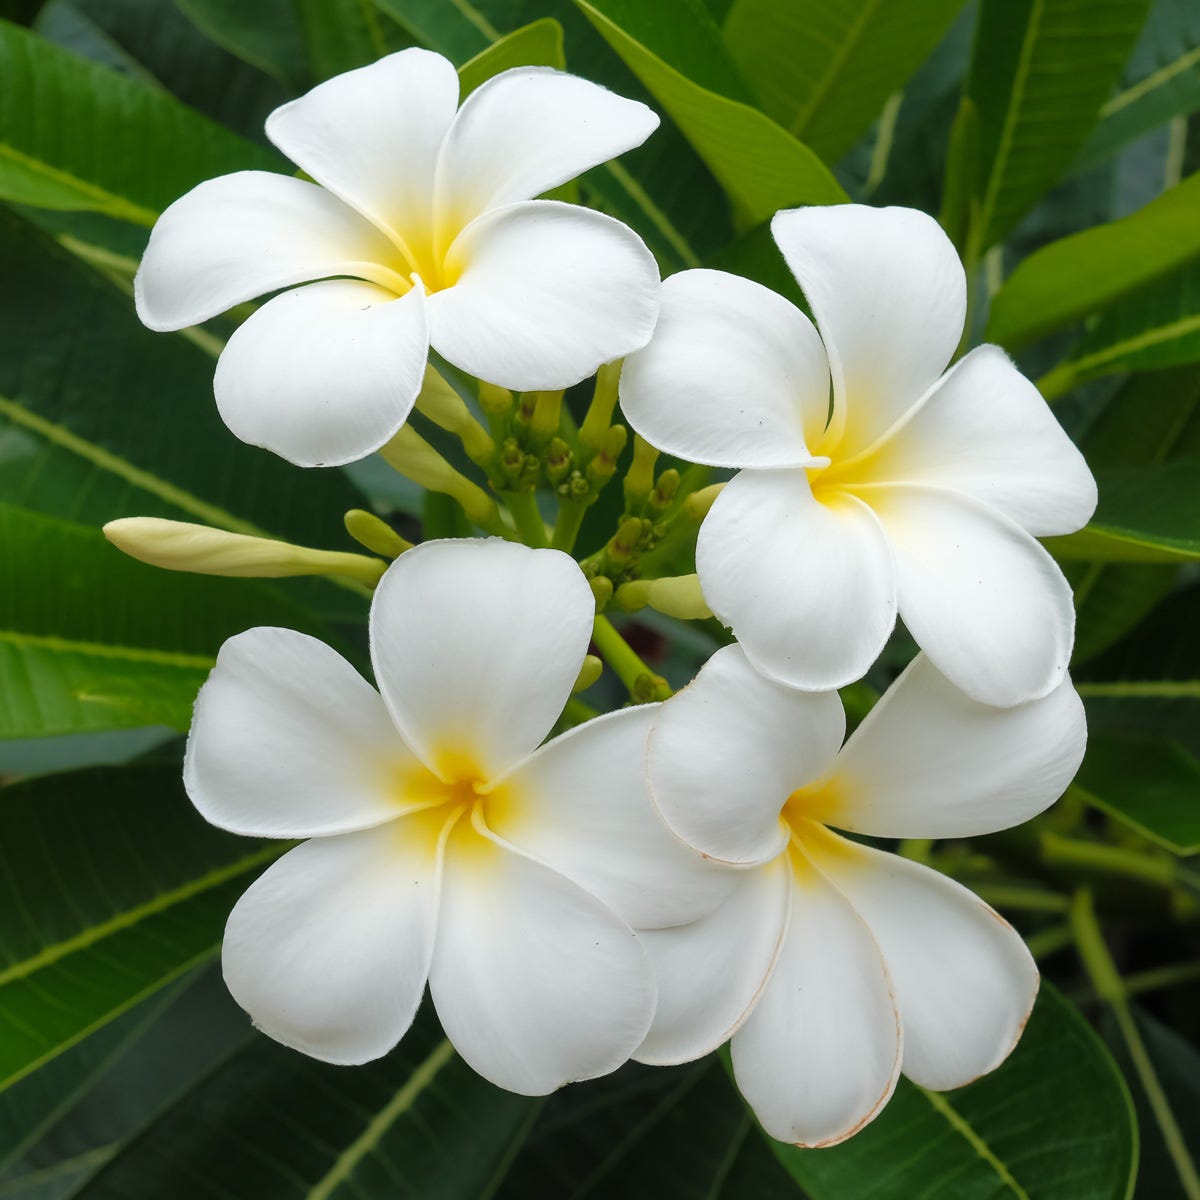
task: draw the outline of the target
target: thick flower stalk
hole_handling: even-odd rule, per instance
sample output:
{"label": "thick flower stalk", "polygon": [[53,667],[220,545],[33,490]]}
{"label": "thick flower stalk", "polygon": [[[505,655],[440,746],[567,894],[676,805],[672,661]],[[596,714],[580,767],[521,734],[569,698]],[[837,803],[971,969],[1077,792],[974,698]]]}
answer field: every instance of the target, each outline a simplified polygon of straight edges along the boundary
{"label": "thick flower stalk", "polygon": [[943,374],[962,334],[966,308],[965,277],[952,245],[933,219],[915,210],[843,206],[782,211],[772,221],[773,235],[810,304],[821,334],[795,305],[758,284],[714,270],[686,271],[665,281],[660,321],[650,345],[624,362],[620,401],[630,423],[647,440],[678,457],[740,471],[715,500],[700,531],[696,558],[701,587],[714,614],[731,627],[750,660],[765,674],[806,691],[839,687],[863,676],[889,637],[898,615],[939,670],[967,693],[986,703],[1008,705],[1049,694],[1064,678],[1073,643],[1074,613],[1069,584],[1036,537],[1073,532],[1088,522],[1097,493],[1088,467],[1034,387],[996,346],[980,346]]}
{"label": "thick flower stalk", "polygon": [[997,1066],[1014,1047],[1033,1004],[1039,978],[1032,958],[1013,928],[966,888],[927,867],[850,839],[832,829],[884,838],[948,838],[990,833],[1032,818],[1060,796],[1081,761],[1087,736],[1082,705],[1068,679],[1043,698],[1010,708],[988,708],[952,687],[925,656],[918,656],[839,751],[846,722],[836,693],[801,693],[758,674],[738,646],[715,653],[692,684],[662,706],[651,729],[647,762],[652,796],[679,839],[726,867],[736,886],[720,908],[689,926],[642,934],[656,968],[659,996],[654,1022],[636,1057],[648,1063],[675,1063],[702,1057],[730,1037],[736,1083],[770,1135],[803,1146],[831,1145],[851,1136],[883,1109],[901,1072],[931,1090],[959,1087]]}
{"label": "thick flower stalk", "polygon": [[727,875],[673,838],[651,808],[644,782],[644,747],[653,707],[630,709],[596,719],[538,748],[571,694],[588,646],[594,609],[587,581],[567,555],[495,541],[435,541],[404,552],[380,582],[370,613],[371,653],[379,694],[324,643],[286,629],[254,628],[227,641],[198,699],[184,766],[187,792],[208,821],[237,833],[270,838],[305,838],[252,885],[230,913],[223,948],[224,979],[259,1028],[280,1042],[332,1063],[362,1063],[386,1053],[409,1028],[427,983],[443,1027],[461,1056],[482,1076],[517,1093],[538,1094],[616,1069],[642,1041],[654,1011],[655,987],[646,956],[631,928],[686,922],[718,905],[728,890]]}
{"label": "thick flower stalk", "polygon": [[404,423],[420,390],[429,347],[472,376],[515,390],[563,389],[647,342],[657,316],[659,279],[655,260],[635,233],[609,216],[575,205],[534,198],[644,141],[659,123],[652,110],[581,79],[546,68],[515,68],[486,81],[459,107],[459,79],[450,61],[426,50],[409,49],[329,80],[269,115],[267,135],[313,181],[252,170],[205,181],[167,209],[155,226],[135,282],[138,314],[154,330],[172,330],[200,323],[246,300],[279,291],[237,329],[219,359],[213,388],[222,418],[237,436],[304,466],[344,464],[385,445]]}

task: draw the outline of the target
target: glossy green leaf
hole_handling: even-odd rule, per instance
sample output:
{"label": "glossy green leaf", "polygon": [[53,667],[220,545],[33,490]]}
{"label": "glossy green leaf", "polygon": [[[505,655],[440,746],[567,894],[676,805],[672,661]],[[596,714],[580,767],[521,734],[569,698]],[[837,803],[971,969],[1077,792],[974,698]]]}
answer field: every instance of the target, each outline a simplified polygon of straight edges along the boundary
{"label": "glossy green leaf", "polygon": [[1200,559],[1200,458],[1186,458],[1158,466],[1105,471],[1098,474],[1100,499],[1095,516],[1085,529],[1068,537],[1044,539],[1047,547],[1059,558],[1104,561],[1158,563]]}
{"label": "glossy green leaf", "polygon": [[279,168],[284,164],[278,155],[250,143],[193,111],[160,90],[81,59],[16,26],[0,21],[0,198],[49,208],[96,211],[149,227],[167,204],[204,179],[234,170]]}
{"label": "glossy green leaf", "polygon": [[908,1200],[913,1197],[951,1195],[957,1200],[1127,1200],[1135,1168],[1137,1136],[1129,1093],[1102,1043],[1072,1006],[1046,983],[1018,1048],[1001,1068],[962,1089],[945,1093],[926,1092],[903,1080],[880,1117],[849,1141],[829,1149],[802,1151],[774,1142],[772,1147],[812,1200]]}
{"label": "glossy green leaf", "polygon": [[1089,739],[1086,757],[1073,785],[1089,801],[1176,854],[1200,853],[1200,762],[1180,746],[1160,739],[1115,737],[1110,735]]}
{"label": "glossy green leaf", "polygon": [[985,338],[1013,349],[1095,311],[1200,257],[1200,223],[1195,219],[1200,206],[1200,173],[1196,173],[1128,217],[1064,238],[1030,255],[1015,271],[993,299]]}
{"label": "glossy green leaf", "polygon": [[239,0],[173,0],[175,6],[206,36],[232,54],[274,78],[290,92],[302,91],[314,82],[310,66],[298,9],[293,0],[256,0],[251,5]]}
{"label": "glossy green leaf", "polygon": [[475,1075],[455,1054],[427,1007],[391,1055],[363,1067],[347,1068],[320,1063],[260,1037],[229,1059],[123,1150],[79,1194],[80,1200],[125,1200],[132,1195],[263,1200],[268,1197],[304,1197],[308,1200],[366,1200],[377,1197],[437,1197],[443,1200],[474,1200],[491,1195],[539,1107],[540,1102],[501,1091]]}
{"label": "glossy green leaf", "polygon": [[11,915],[0,950],[0,1016],[6,1032],[0,1044],[0,1088],[12,1084],[213,953],[234,900],[282,847],[234,837],[204,823],[184,796],[178,768],[113,768],[48,777],[5,788],[0,813],[3,907]]}
{"label": "glossy green leaf", "polygon": [[[662,33],[675,27],[666,21],[665,5],[643,6],[636,0],[575,0],[584,13],[669,114],[724,187],[747,227],[768,220],[776,210],[803,204],[840,203],[848,197],[816,154],[759,110],[692,80],[675,63],[685,61],[675,41]],[[671,0],[679,9],[676,24],[697,31],[699,23],[688,11],[686,0]]]}
{"label": "glossy green leaf", "polygon": [[1188,115],[1200,109],[1200,7],[1191,0],[1153,0],[1148,20],[1113,95],[1101,106],[1099,123],[1080,156],[1079,165],[1086,167],[1105,158],[1119,147],[1174,118]]}
{"label": "glossy green leaf", "polygon": [[565,1200],[654,1200],[668,1196],[673,1200],[802,1200],[802,1193],[771,1154],[716,1056],[678,1068],[652,1069],[630,1064],[610,1077],[576,1086],[551,1098],[507,1176],[496,1200],[521,1200],[533,1196],[551,1196]]}
{"label": "glossy green leaf", "polygon": [[1113,373],[1157,369],[1200,361],[1200,260],[1121,300],[1094,319],[1068,359],[1038,380],[1038,386],[1050,401],[1086,381]]}
{"label": "glossy green leaf", "polygon": [[253,141],[267,146],[263,125],[268,112],[288,98],[287,91],[266,74],[229,53],[197,29],[173,3],[148,5],[141,0],[51,0],[40,16],[35,31],[67,49],[104,64],[104,53],[117,59],[112,65],[131,73],[151,87],[162,88],[190,107]]}
{"label": "glossy green leaf", "polygon": [[841,158],[869,128],[892,93],[900,90],[946,33],[964,0],[797,0],[783,5],[775,0],[733,0],[723,27],[728,47],[760,99],[765,112],[831,164]]}
{"label": "glossy green leaf", "polygon": [[411,37],[369,0],[293,0],[299,19],[311,71],[317,81],[363,66],[412,43]]}
{"label": "glossy green leaf", "polygon": [[483,82],[504,71],[515,67],[532,65],[552,67],[561,70],[565,68],[562,27],[556,20],[546,18],[531,23],[503,37],[468,61],[459,70],[461,98],[465,98]]}
{"label": "glossy green leaf", "polygon": [[999,241],[1066,170],[1085,140],[1140,31],[1150,0],[982,0],[967,91],[979,114],[981,142],[980,210],[972,243],[981,251]]}

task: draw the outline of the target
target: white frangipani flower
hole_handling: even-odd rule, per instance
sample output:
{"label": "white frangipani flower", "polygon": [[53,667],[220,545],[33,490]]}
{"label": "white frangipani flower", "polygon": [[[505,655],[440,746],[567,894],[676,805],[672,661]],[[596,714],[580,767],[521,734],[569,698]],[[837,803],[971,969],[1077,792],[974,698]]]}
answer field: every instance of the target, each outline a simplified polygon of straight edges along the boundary
{"label": "white frangipani flower", "polygon": [[173,330],[196,324],[257,296],[286,289],[243,323],[220,356],[214,384],[220,414],[236,436],[305,466],[342,464],[363,457],[389,440],[403,424],[419,391],[429,346],[469,375],[519,390],[564,388],[647,342],[657,316],[659,277],[654,259],[636,234],[618,221],[580,206],[533,198],[642,143],[659,124],[653,111],[582,79],[546,68],[514,68],[482,84],[458,109],[459,81],[451,62],[426,50],[409,49],[331,79],[269,115],[266,134],[314,182],[266,172],[243,171],[204,182],[169,207],[156,223],[134,285],[138,315],[153,330]]}
{"label": "white frangipani flower", "polygon": [[789,301],[753,282],[716,271],[688,270],[665,281],[660,321],[649,347],[625,360],[620,399],[629,422],[648,442],[691,461],[740,469],[714,503],[700,531],[696,558],[700,583],[712,611],[732,629],[751,661],[765,674],[803,690],[835,689],[862,676],[890,636],[897,614],[941,672],[972,697],[1004,706],[1048,694],[1064,677],[1075,633],[1071,591],[1057,565],[1034,537],[1072,532],[1088,522],[1097,493],[1090,470],[1035,388],[996,346],[978,347],[943,375],[962,333],[966,308],[964,272],[952,245],[933,219],[915,210],[847,205],[779,212],[771,223],[774,237],[809,301],[820,331]]}
{"label": "white frangipani flower", "polygon": [[691,685],[661,707],[651,729],[647,762],[652,795],[667,824],[684,842],[727,866],[737,885],[724,905],[689,926],[643,933],[658,979],[658,1007],[650,1032],[634,1058],[657,1065],[700,1058],[730,1038],[736,1082],[769,1134],[804,1147],[831,1145],[850,1136],[876,1115],[890,1097],[900,1072],[927,1089],[953,1089],[996,1067],[1014,1047],[1033,1004],[1039,978],[1033,960],[1015,930],[968,889],[927,867],[845,838],[828,827],[885,838],[944,838],[988,833],[1020,823],[1048,806],[1066,787],[1083,756],[1086,734],[1082,705],[1068,679],[1044,698],[1007,708],[986,707],[957,690],[919,655],[839,752],[846,722],[836,693],[803,693],[759,675],[736,645],[715,653]]}
{"label": "white frangipani flower", "polygon": [[565,554],[497,541],[440,541],[412,548],[388,568],[370,609],[371,655],[382,697],[326,644],[291,630],[259,627],[228,640],[199,696],[185,760],[185,787],[200,813],[217,826],[256,837],[311,839],[285,854],[248,889],[230,914],[223,947],[224,977],[234,997],[268,1036],[333,1063],[362,1063],[388,1052],[410,1025],[428,981],[442,1025],[459,1053],[482,1076],[517,1093],[538,1094],[613,1070],[638,1046],[650,1022],[655,996],[650,965],[630,926],[673,924],[710,910],[725,896],[726,875],[672,838],[652,809],[643,780],[645,740],[653,706],[602,716],[538,748],[569,696],[588,645],[595,602],[581,571]]}

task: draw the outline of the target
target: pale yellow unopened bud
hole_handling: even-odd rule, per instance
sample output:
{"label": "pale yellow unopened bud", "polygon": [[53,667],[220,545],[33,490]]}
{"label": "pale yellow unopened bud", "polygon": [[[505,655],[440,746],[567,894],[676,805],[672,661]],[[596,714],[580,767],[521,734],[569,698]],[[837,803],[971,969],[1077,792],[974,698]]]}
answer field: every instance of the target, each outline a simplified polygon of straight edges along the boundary
{"label": "pale yellow unopened bud", "polygon": [[706,619],[713,615],[703,596],[696,574],[682,576],[630,581],[622,584],[614,594],[613,604],[622,611],[632,611],[644,607],[649,607],[665,615],[685,620]]}
{"label": "pale yellow unopened bud", "polygon": [[592,686],[600,678],[603,668],[601,659],[593,655],[587,655],[584,659],[577,679],[572,689],[573,694],[581,692]]}
{"label": "pale yellow unopened bud", "polygon": [[387,566],[383,561],[358,554],[318,550],[269,539],[230,532],[196,524],[149,517],[116,519],[102,528],[109,541],[126,554],[145,563],[170,570],[221,576],[268,578],[315,575],[342,575],[374,587]]}
{"label": "pale yellow unopened bud", "polygon": [[394,559],[407,550],[412,548],[413,544],[405,539],[389,525],[376,515],[362,509],[353,509],[346,512],[343,519],[346,530],[357,542],[373,552],[387,558]]}
{"label": "pale yellow unopened bud", "polygon": [[496,448],[490,436],[475,418],[464,401],[450,384],[431,366],[427,366],[421,390],[415,403],[416,409],[438,426],[458,436],[469,457],[478,464],[489,461]]}
{"label": "pale yellow unopened bud", "polygon": [[702,521],[720,493],[725,486],[725,482],[719,482],[694,492],[686,498],[683,508],[684,513],[688,519],[698,522]]}

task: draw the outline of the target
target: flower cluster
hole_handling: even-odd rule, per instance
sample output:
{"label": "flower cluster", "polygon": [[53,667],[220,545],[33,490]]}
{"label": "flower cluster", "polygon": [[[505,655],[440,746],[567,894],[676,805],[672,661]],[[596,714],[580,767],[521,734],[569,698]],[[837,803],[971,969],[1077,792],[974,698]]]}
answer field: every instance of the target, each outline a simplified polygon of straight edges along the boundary
{"label": "flower cluster", "polygon": [[[227,641],[197,701],[184,767],[188,794],[208,821],[242,835],[299,840],[243,895],[230,916],[222,954],[228,989],[267,1035],[325,1061],[355,1065],[385,1054],[407,1031],[427,986],[447,1036],[470,1066],[497,1085],[530,1096],[610,1072],[630,1058],[657,1065],[693,1060],[730,1041],[736,1083],[770,1135],[802,1146],[834,1145],[881,1111],[902,1072],[929,1089],[955,1088],[998,1065],[1017,1042],[1039,984],[1033,960],[1013,928],[962,885],[875,842],[972,836],[1022,823],[1058,798],[1081,762],[1086,735],[1082,706],[1066,674],[1075,619],[1069,586],[1036,537],[1078,530],[1096,505],[1090,471],[1034,388],[996,347],[980,346],[951,365],[967,318],[964,271],[934,220],[917,211],[848,205],[777,213],[771,230],[817,321],[762,285],[720,271],[688,270],[665,281],[636,233],[606,215],[538,196],[647,138],[658,120],[646,107],[561,72],[524,67],[497,75],[458,106],[458,76],[442,57],[409,49],[325,83],[270,115],[267,134],[313,180],[250,171],[207,182],[170,206],[154,229],[137,281],[138,313],[155,329],[178,329],[273,292],[230,338],[215,372],[216,403],[232,432],[304,466],[346,463],[394,443],[419,397],[431,349],[489,393],[564,389],[620,358],[620,405],[645,446],[736,473],[703,505],[695,552],[699,594],[684,576],[636,580],[682,617],[715,614],[734,636],[678,695],[584,720],[546,742],[586,671],[590,639],[612,660],[612,628],[596,611],[611,595],[547,540],[538,515],[495,524],[500,537],[407,544],[368,523],[360,540],[394,563],[142,520],[114,523],[108,534],[127,552],[168,567],[231,574],[340,573],[374,586],[369,637],[376,690],[326,644],[287,629],[255,628]],[[838,689],[865,676],[900,617],[921,650],[849,738]]]}

